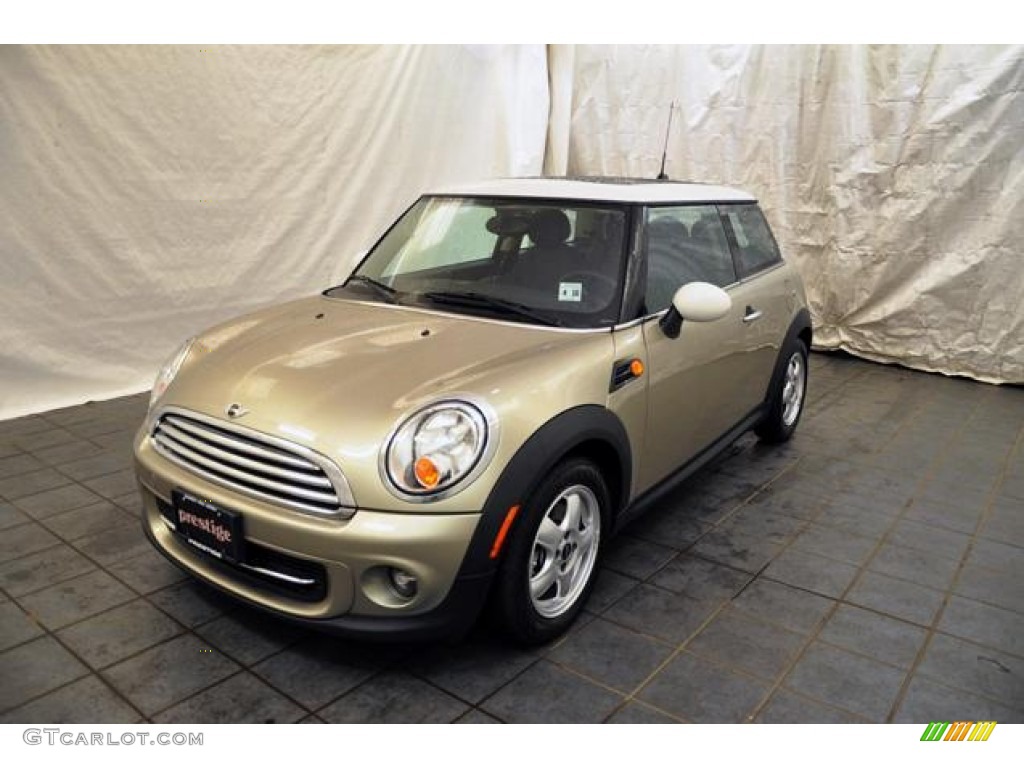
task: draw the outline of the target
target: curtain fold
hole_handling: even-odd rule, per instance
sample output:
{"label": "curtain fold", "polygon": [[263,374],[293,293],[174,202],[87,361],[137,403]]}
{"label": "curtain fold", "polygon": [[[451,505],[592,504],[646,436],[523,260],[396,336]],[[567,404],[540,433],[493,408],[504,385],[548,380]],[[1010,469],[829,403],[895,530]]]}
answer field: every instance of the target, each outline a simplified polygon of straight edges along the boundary
{"label": "curtain fold", "polygon": [[547,49],[538,46],[0,46],[0,399],[0,419],[148,389],[161,362],[186,337],[225,318],[277,301],[316,292],[343,280],[358,254],[426,187],[494,176],[539,174],[542,169],[548,120]]}
{"label": "curtain fold", "polygon": [[574,46],[549,53],[549,61],[570,61],[570,84],[552,90],[552,112],[570,115],[551,126],[561,153],[548,153],[549,171],[654,177],[658,172],[670,102],[677,104],[669,143],[668,170],[670,177],[742,186],[759,197],[785,252],[801,271],[808,289],[817,347],[843,350],[878,361],[998,383],[1024,383],[1024,46]]}
{"label": "curtain fold", "polygon": [[10,46],[0,51],[0,419],[145,390],[160,363],[183,338],[230,316],[337,284],[391,219],[427,187],[495,176],[580,173],[655,177],[658,169],[670,101],[676,101],[667,165],[671,177],[737,185],[758,194],[784,250],[805,277],[819,348],[841,349],[876,360],[997,383],[1024,381],[1024,46]]}

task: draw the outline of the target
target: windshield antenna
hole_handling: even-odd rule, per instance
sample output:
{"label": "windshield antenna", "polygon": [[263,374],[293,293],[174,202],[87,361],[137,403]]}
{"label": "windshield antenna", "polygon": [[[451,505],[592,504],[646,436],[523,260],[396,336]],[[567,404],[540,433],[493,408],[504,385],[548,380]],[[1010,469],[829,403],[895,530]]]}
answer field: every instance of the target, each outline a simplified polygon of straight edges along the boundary
{"label": "windshield antenna", "polygon": [[657,180],[668,180],[669,178],[665,171],[665,167],[667,154],[667,150],[674,108],[674,99],[670,105],[670,111],[666,130],[660,171],[657,177]]}

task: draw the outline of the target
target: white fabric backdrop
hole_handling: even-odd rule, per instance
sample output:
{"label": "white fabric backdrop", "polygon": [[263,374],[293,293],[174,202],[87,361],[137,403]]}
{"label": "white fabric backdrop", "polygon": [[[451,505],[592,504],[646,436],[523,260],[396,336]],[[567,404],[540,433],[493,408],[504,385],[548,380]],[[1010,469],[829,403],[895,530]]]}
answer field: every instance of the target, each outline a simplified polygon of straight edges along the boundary
{"label": "white fabric backdrop", "polygon": [[785,252],[795,261],[807,284],[818,346],[843,349],[872,359],[995,382],[1024,382],[1024,46],[766,46],[556,46],[549,54],[552,101],[546,172],[654,176],[658,171],[670,101],[677,103],[669,145],[668,173],[673,178],[715,181],[744,187],[759,196]]}
{"label": "white fabric backdrop", "polygon": [[160,363],[181,340],[204,327],[257,306],[316,291],[339,282],[358,253],[427,186],[494,176],[538,174],[542,169],[549,103],[545,46],[309,47],[269,46],[5,47],[0,55],[0,418],[147,389]]}
{"label": "white fabric backdrop", "polygon": [[820,345],[886,361],[1000,382],[1024,379],[1024,47],[755,47],[549,46],[500,47],[6,47],[0,57],[0,418],[143,390],[176,342],[225,317],[337,283],[382,227],[429,185],[501,175],[528,175],[546,171],[646,175],[657,173],[668,103],[677,100],[668,167],[670,175],[746,186],[761,197],[783,246],[806,277]]}

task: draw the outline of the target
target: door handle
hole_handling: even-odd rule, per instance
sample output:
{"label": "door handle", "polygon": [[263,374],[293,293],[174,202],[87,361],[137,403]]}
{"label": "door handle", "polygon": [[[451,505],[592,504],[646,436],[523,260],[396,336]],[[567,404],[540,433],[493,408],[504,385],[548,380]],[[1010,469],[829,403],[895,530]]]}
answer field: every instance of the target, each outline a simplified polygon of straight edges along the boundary
{"label": "door handle", "polygon": [[755,310],[752,306],[748,305],[745,310],[745,314],[741,320],[745,323],[751,323],[761,318],[763,314],[761,310]]}

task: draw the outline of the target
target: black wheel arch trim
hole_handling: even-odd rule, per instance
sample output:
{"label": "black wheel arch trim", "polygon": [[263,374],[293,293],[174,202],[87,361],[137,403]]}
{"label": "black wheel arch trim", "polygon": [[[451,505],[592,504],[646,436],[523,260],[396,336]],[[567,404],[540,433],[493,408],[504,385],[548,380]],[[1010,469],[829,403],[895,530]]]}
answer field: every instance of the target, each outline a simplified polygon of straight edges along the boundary
{"label": "black wheel arch trim", "polygon": [[[490,558],[492,546],[510,508],[517,504],[523,505],[540,479],[565,457],[589,443],[598,442],[611,449],[618,462],[620,482],[617,495],[612,488],[615,511],[623,508],[629,496],[632,476],[632,454],[626,430],[619,418],[605,407],[596,405],[581,405],[560,413],[541,426],[519,449],[503,471],[485,503],[480,520],[459,571],[460,578],[493,572],[501,560]],[[518,517],[511,523],[514,530]]]}
{"label": "black wheel arch trim", "polygon": [[779,354],[765,394],[764,402],[770,403],[772,394],[777,389],[785,370],[784,352],[794,340],[798,338],[805,332],[812,333],[812,326],[810,314],[807,308],[801,308],[791,322],[779,350]]}

